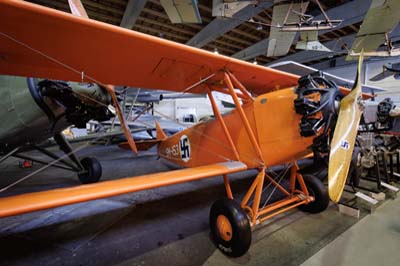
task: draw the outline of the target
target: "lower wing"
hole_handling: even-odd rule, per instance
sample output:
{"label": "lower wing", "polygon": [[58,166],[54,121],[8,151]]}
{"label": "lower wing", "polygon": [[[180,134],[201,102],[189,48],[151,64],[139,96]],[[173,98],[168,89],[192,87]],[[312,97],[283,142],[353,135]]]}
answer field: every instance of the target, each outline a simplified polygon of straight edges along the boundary
{"label": "lower wing", "polygon": [[0,198],[0,217],[5,217],[51,208],[82,202],[124,194],[144,190],[207,178],[215,176],[229,174],[242,171],[247,170],[247,166],[240,162],[234,161],[178,170],[121,179],[109,181],[69,188],[63,188],[40,192],[27,193],[20,195]]}

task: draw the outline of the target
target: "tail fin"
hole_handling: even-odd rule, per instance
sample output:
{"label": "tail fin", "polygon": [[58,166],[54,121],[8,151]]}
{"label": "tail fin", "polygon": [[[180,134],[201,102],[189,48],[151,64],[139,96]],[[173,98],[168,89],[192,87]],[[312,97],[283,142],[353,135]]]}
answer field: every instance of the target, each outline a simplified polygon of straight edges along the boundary
{"label": "tail fin", "polygon": [[[158,121],[155,122],[156,128],[156,139],[151,140],[139,141],[136,142],[137,149],[141,151],[145,151],[151,148],[156,145],[157,145],[164,140],[167,139],[167,135],[166,134],[162,129]],[[123,149],[130,149],[129,143],[128,142],[124,142],[119,144],[119,147]]]}
{"label": "tail fin", "polygon": [[166,139],[167,137],[166,133],[163,130],[160,125],[158,121],[156,119],[155,123],[156,127],[156,139],[161,141]]}

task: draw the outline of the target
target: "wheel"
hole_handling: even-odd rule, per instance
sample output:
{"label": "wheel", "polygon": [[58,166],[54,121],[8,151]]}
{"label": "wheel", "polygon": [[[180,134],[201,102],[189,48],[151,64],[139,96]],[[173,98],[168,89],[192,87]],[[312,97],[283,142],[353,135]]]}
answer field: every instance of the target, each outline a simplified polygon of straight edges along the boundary
{"label": "wheel", "polygon": [[237,257],[241,256],[247,252],[251,243],[251,232],[250,223],[246,213],[236,201],[229,199],[221,199],[213,203],[210,212],[210,227],[213,241],[218,248],[226,255],[232,257]]}
{"label": "wheel", "polygon": [[97,159],[90,157],[86,157],[88,158],[84,158],[80,161],[82,165],[86,171],[85,173],[79,173],[78,176],[79,179],[82,184],[96,183],[100,180],[102,173],[102,169],[101,165]]}
{"label": "wheel", "polygon": [[360,162],[362,155],[362,151],[360,147],[355,147],[353,151],[350,167],[348,177],[348,183],[356,187],[358,187],[360,182],[361,172],[362,169],[361,168]]}
{"label": "wheel", "polygon": [[308,190],[309,194],[315,198],[315,200],[314,201],[307,204],[301,205],[297,208],[305,212],[314,213],[318,213],[323,211],[328,207],[329,203],[329,195],[327,190],[323,183],[318,178],[313,175],[305,174],[307,175],[303,175],[303,178]]}

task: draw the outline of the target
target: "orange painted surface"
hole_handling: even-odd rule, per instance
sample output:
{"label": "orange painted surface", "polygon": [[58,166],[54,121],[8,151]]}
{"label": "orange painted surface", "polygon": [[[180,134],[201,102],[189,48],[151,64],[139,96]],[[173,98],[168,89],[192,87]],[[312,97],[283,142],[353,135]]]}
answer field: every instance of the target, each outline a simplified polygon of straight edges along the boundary
{"label": "orange painted surface", "polygon": [[[98,83],[177,91],[182,91],[199,80],[224,69],[229,69],[248,90],[258,94],[277,89],[295,85],[297,81],[297,76],[209,52],[119,27],[88,19],[78,17],[71,14],[22,1],[14,0],[2,0],[0,4],[0,74],[40,77],[54,79],[73,81],[80,81],[84,71],[84,80]],[[201,92],[207,92],[202,88],[197,87],[194,91]],[[62,62],[63,66],[56,62]]]}
{"label": "orange painted surface", "polygon": [[[257,141],[261,147],[263,158],[267,166],[271,166],[294,161],[300,159],[309,154],[311,150],[309,148],[313,140],[312,136],[305,138],[300,135],[299,124],[301,116],[295,113],[293,100],[296,98],[293,87],[275,92],[264,94],[255,99],[254,103],[248,103],[243,106],[246,116],[249,121],[251,127],[256,134]],[[225,135],[221,125],[217,120],[212,120],[207,122],[199,124],[176,134],[160,144],[159,148],[159,152],[162,157],[181,166],[187,167],[191,167],[218,162],[222,162],[236,159],[234,152]],[[232,139],[238,151],[240,160],[250,168],[259,167],[261,162],[258,158],[257,154],[251,143],[237,110],[233,110],[230,114],[223,116],[224,121],[232,137]],[[190,147],[190,155],[187,159],[182,152],[186,147]],[[183,139],[188,139],[188,144],[182,146],[180,142]]]}
{"label": "orange painted surface", "polygon": [[[146,140],[142,141],[135,141],[135,144],[138,150],[140,151],[144,151],[148,150],[154,146],[160,143],[160,140]],[[128,142],[123,142],[117,145],[122,149],[131,150],[131,147]]]}
{"label": "orange painted surface", "polygon": [[297,96],[294,92],[294,89],[286,89],[259,96],[256,100],[254,106],[254,111],[256,118],[256,124],[259,142],[261,147],[266,165],[270,166],[298,160],[309,154],[311,150],[307,149],[313,144],[313,137],[302,137],[300,134],[299,124],[302,116],[296,113],[294,107],[294,101]]}
{"label": "orange painted surface", "polygon": [[29,193],[15,196],[0,199],[0,217],[5,217],[55,207],[92,200],[124,194],[152,188],[171,185],[219,175],[229,174],[246,170],[246,166],[238,162],[234,162],[230,164],[216,164],[193,168],[153,174],[110,181],[106,181],[95,184],[86,185],[70,188],[55,189],[49,191]]}
{"label": "orange painted surface", "polygon": [[[170,137],[159,145],[159,152],[160,156],[174,163],[184,167],[192,167],[210,164],[217,162],[224,162],[236,159],[234,151],[230,145],[228,140],[225,136],[222,126],[217,120],[211,120],[206,122],[200,123],[192,127],[182,131]],[[233,110],[230,114],[223,116],[224,121],[230,133],[239,155],[240,160],[251,168],[258,167],[260,163],[256,152],[253,148],[241,121],[237,110]],[[247,103],[243,108],[253,128],[254,126],[254,109],[252,103]],[[185,150],[184,147],[189,147],[189,157],[185,157],[181,150]],[[180,144],[183,139],[189,139],[185,145]]]}

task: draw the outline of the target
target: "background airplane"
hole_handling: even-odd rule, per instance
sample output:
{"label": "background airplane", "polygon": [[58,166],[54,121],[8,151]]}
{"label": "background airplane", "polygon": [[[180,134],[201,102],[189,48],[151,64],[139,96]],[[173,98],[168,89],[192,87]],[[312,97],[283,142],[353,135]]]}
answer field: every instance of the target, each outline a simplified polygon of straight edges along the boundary
{"label": "background airplane", "polygon": [[395,63],[393,64],[383,65],[383,69],[381,73],[379,73],[371,78],[370,77],[370,81],[380,81],[391,76],[393,76],[397,79],[399,77],[400,73],[400,63]]}
{"label": "background airplane", "polygon": [[325,18],[325,20],[321,20],[315,21],[312,16],[308,15],[305,13],[309,4],[309,1],[300,2],[280,3],[282,1],[274,1],[274,3],[270,33],[267,54],[269,57],[286,55],[291,47],[298,32],[300,32],[300,41],[296,44],[296,49],[322,51],[331,51],[318,41],[318,30],[331,29],[337,27],[341,22],[341,20],[331,20],[324,11],[318,0],[316,2]]}
{"label": "background airplane", "polygon": [[[80,159],[76,156],[68,142],[61,132],[69,126],[74,125],[79,128],[86,128],[86,123],[92,119],[100,121],[107,120],[115,115],[107,108],[112,101],[106,91],[97,85],[87,84],[69,83],[58,81],[2,75],[0,79],[0,116],[2,123],[0,130],[0,163],[11,156],[46,164],[47,162],[27,156],[24,152],[34,149],[46,155],[51,159],[59,160],[53,166],[77,172],[81,183],[88,183],[97,182],[101,176],[101,165],[94,157]],[[53,136],[55,141],[66,155],[62,158],[53,152],[38,145]]]}
{"label": "background airplane", "polygon": [[[346,59],[348,60],[353,59],[363,50],[365,56],[393,56],[400,55],[400,49],[393,48],[390,38],[390,33],[400,21],[400,1],[392,0],[388,0],[384,1],[380,0],[373,0],[354,41],[350,50],[349,55]],[[385,51],[375,51],[383,44],[385,44]]]}

